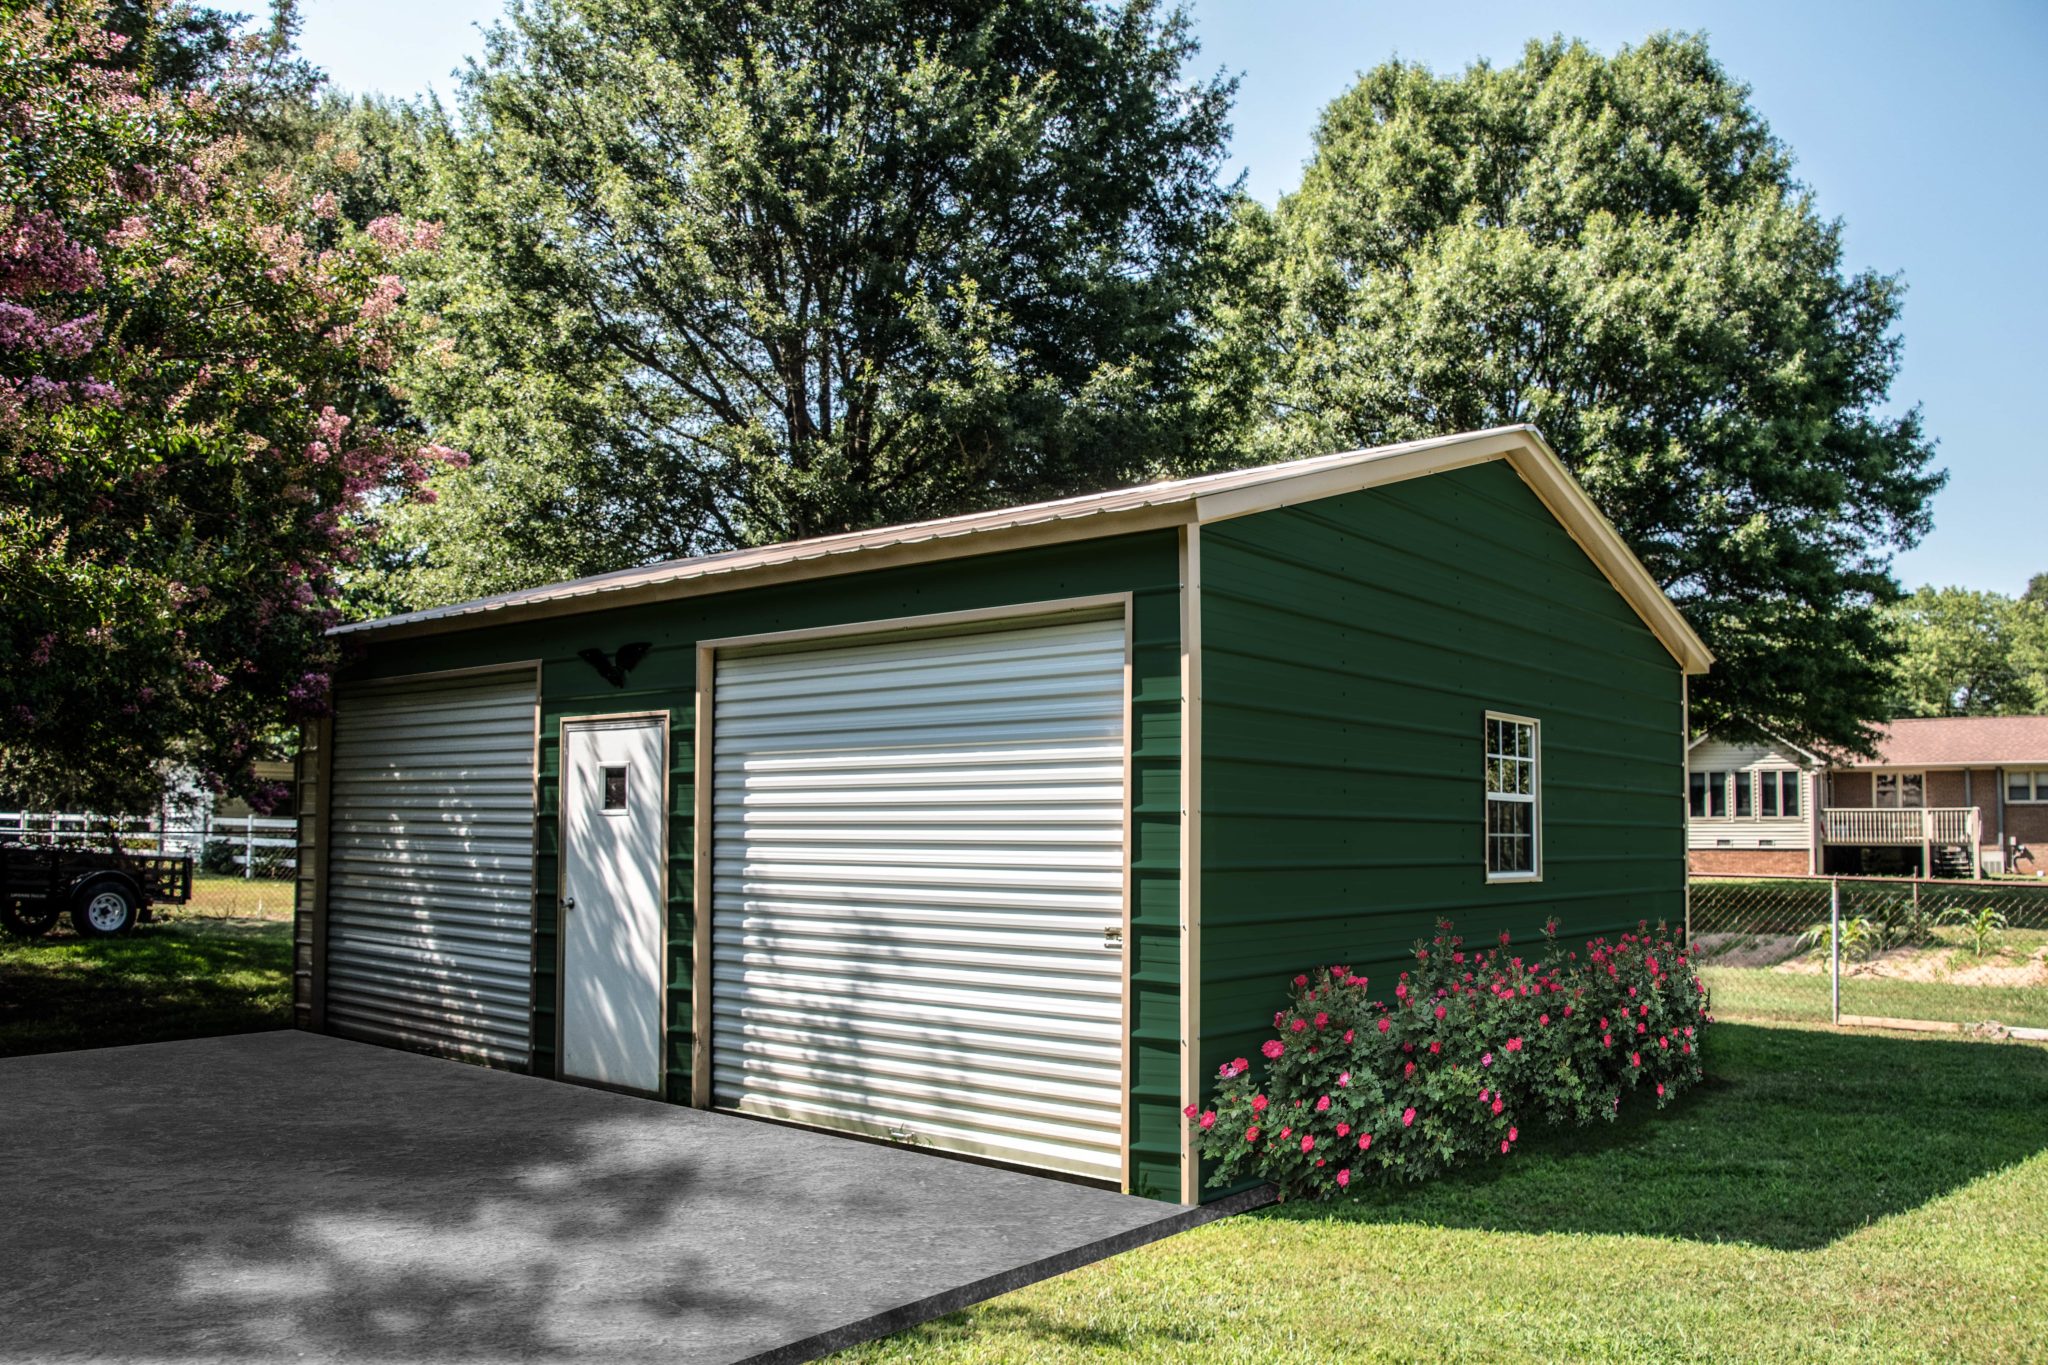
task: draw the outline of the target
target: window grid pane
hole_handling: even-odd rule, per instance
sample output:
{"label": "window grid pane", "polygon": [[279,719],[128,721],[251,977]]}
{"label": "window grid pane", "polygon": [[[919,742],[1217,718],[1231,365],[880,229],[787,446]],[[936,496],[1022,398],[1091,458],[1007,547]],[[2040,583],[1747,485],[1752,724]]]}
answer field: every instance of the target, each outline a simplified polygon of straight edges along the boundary
{"label": "window grid pane", "polygon": [[1785,817],[1792,818],[1800,815],[1800,799],[1801,776],[1797,773],[1787,773],[1782,775],[1782,812]]}
{"label": "window grid pane", "polygon": [[1489,875],[1535,873],[1536,736],[1534,724],[1488,717],[1485,724],[1486,864]]}

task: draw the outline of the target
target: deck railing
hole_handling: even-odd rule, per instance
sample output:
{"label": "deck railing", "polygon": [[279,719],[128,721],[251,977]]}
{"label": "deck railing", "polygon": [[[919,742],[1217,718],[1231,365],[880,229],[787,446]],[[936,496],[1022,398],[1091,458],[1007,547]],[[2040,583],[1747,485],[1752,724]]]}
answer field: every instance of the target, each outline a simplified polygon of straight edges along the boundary
{"label": "deck railing", "polygon": [[1822,810],[1823,839],[1826,843],[1854,845],[1956,845],[1974,849],[1979,843],[1979,813],[1975,807],[1886,809],[1833,807]]}

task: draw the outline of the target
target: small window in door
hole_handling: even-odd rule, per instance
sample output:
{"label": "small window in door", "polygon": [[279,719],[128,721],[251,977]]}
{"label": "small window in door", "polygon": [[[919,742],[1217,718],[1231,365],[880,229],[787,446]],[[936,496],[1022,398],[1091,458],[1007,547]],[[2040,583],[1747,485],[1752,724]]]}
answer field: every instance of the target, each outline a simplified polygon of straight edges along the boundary
{"label": "small window in door", "polygon": [[601,785],[604,811],[624,811],[627,805],[627,768],[623,766],[603,766],[601,770]]}

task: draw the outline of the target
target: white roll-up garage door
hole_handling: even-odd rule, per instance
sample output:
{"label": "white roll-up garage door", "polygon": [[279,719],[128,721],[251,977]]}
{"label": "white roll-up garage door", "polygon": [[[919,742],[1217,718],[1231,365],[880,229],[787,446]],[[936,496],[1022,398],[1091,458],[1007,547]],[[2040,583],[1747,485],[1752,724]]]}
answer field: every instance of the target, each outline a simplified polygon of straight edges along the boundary
{"label": "white roll-up garage door", "polygon": [[720,1107],[1111,1180],[1121,1175],[1125,632],[1119,618],[719,659],[714,685],[713,1100]]}
{"label": "white roll-up garage door", "polygon": [[514,1066],[527,1062],[530,1035],[536,681],[531,668],[427,683],[343,689],[337,697],[333,725],[325,1006],[328,1027],[337,1034],[466,1054]]}

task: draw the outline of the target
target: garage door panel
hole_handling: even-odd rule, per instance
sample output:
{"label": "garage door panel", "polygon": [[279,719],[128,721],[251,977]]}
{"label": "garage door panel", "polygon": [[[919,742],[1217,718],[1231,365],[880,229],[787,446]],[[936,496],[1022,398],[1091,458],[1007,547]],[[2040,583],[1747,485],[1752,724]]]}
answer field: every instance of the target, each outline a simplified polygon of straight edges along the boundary
{"label": "garage door panel", "polygon": [[530,1052],[535,681],[530,669],[413,685],[343,690],[336,701],[330,805],[326,1008],[330,1028],[345,1035],[440,1048],[512,1065],[524,1065]]}
{"label": "garage door panel", "polygon": [[1123,963],[1120,945],[1125,871],[1124,624],[1112,619],[719,660],[714,692],[712,776],[712,1095],[719,1106],[1111,1179],[1121,1171]]}

